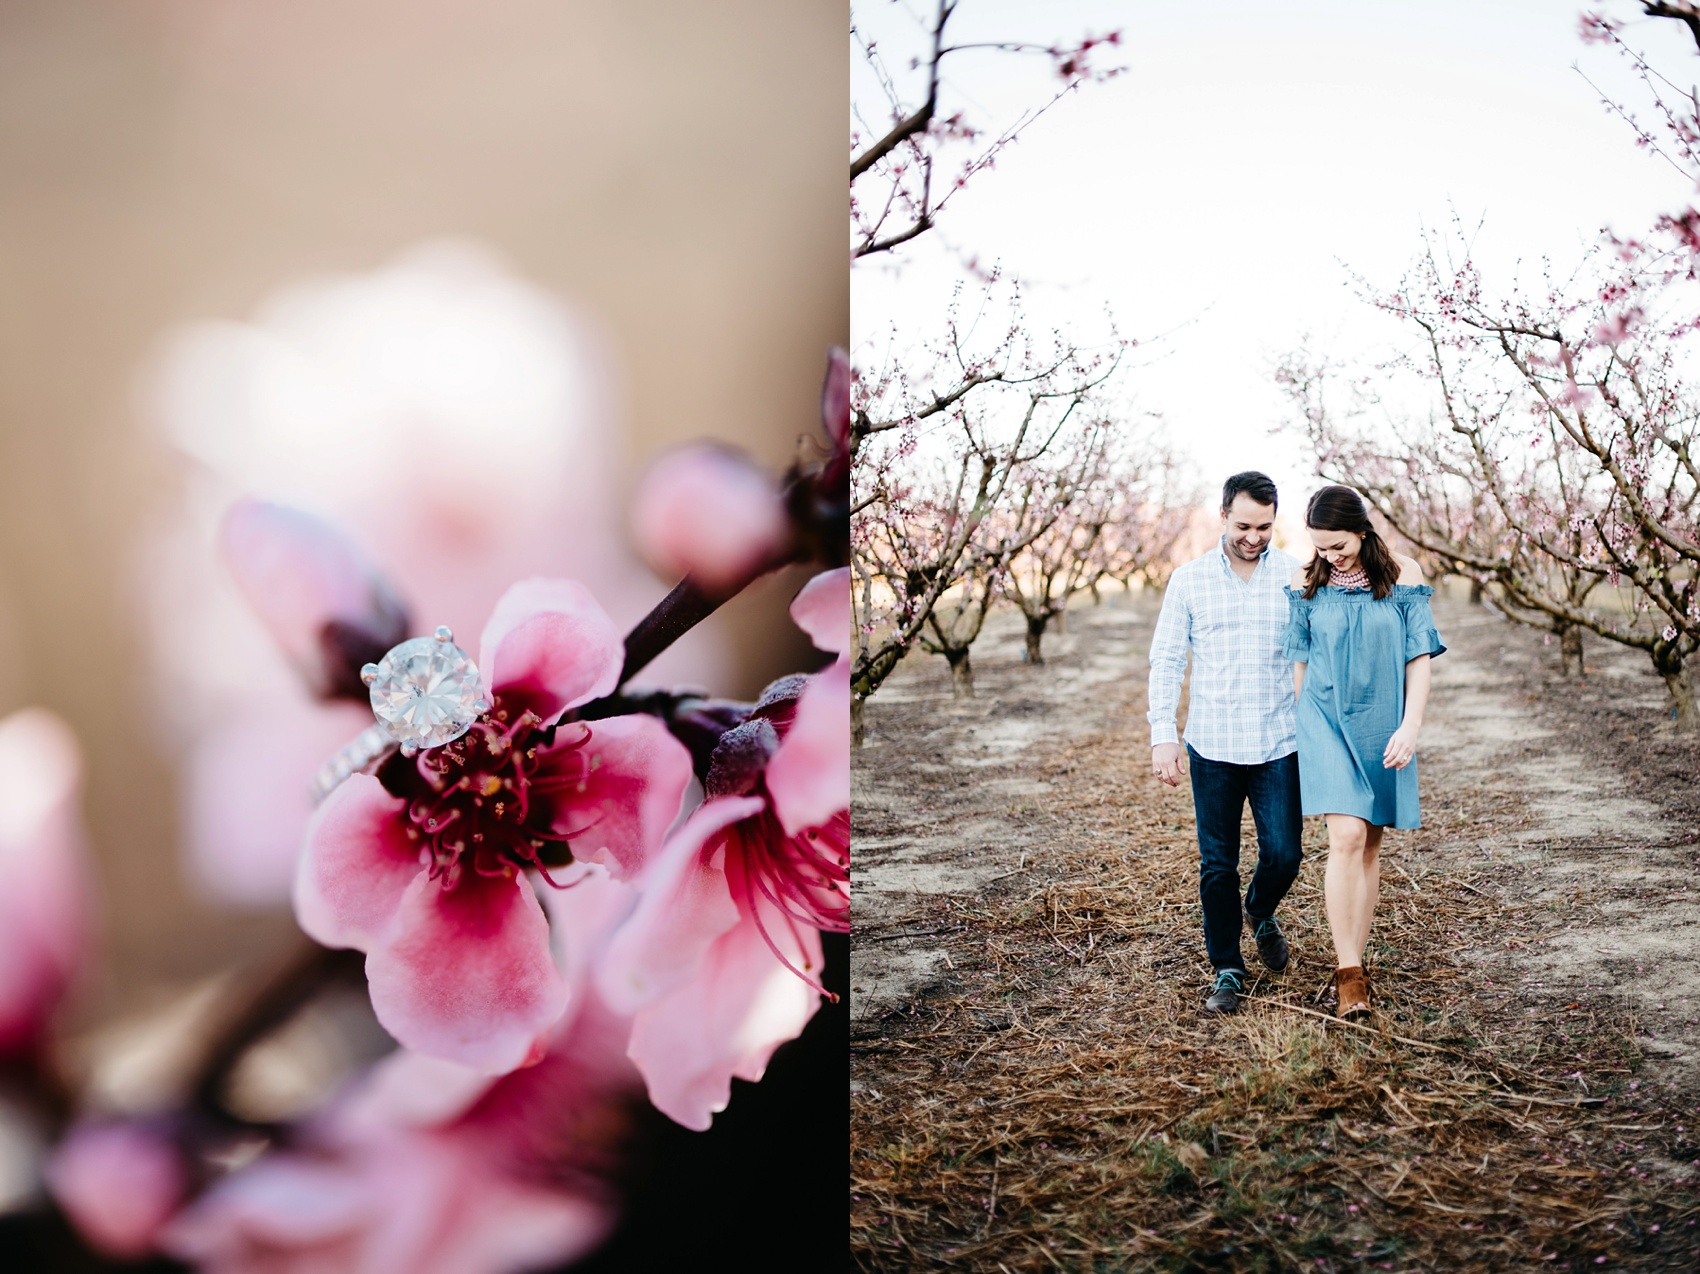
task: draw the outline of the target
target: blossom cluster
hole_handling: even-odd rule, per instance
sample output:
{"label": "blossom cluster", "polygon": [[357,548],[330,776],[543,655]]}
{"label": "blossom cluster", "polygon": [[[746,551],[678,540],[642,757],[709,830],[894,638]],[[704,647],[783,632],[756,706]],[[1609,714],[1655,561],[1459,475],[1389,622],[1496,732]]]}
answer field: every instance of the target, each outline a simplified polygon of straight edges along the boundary
{"label": "blossom cluster", "polygon": [[[1670,690],[1672,713],[1689,728],[1700,728],[1700,684],[1693,657],[1700,649],[1700,491],[1691,457],[1700,437],[1700,401],[1688,374],[1696,332],[1694,283],[1679,275],[1652,272],[1601,243],[1569,278],[1490,290],[1460,234],[1432,236],[1400,286],[1367,298],[1411,330],[1416,342],[1357,382],[1304,351],[1288,359],[1278,374],[1326,477],[1355,486],[1438,573],[1468,577],[1509,615],[1560,635],[1574,664],[1583,630],[1646,652]],[[1393,406],[1402,391],[1427,410]]]}
{"label": "blossom cluster", "polygon": [[[823,389],[822,432],[780,482],[718,444],[679,449],[653,466],[634,499],[634,541],[658,571],[684,575],[681,585],[625,636],[583,581],[520,578],[497,599],[476,645],[481,711],[459,736],[437,747],[386,748],[332,785],[302,831],[289,893],[298,924],[323,950],[305,965],[319,979],[343,950],[359,956],[373,1014],[398,1047],[284,1124],[254,1123],[220,1103],[219,1084],[249,1039],[213,1047],[217,1061],[181,1106],[121,1118],[89,1111],[66,1127],[46,1170],[53,1197],[89,1245],[121,1259],[162,1251],[215,1274],[263,1270],[491,1274],[554,1266],[594,1250],[615,1225],[634,1109],[643,1103],[688,1129],[705,1130],[732,1099],[732,1080],[760,1081],[776,1049],[801,1033],[825,999],[822,934],[849,931],[849,573],[845,560],[849,374],[835,351]],[[76,809],[78,748],[64,725],[38,711],[0,722],[0,782],[16,782],[0,821],[0,1049],[36,1067],[47,1091],[52,1020],[86,954],[88,895]],[[368,696],[369,664],[416,631],[409,601],[353,533],[304,510],[247,498],[227,510],[219,539],[225,566],[303,685],[339,721]],[[751,703],[636,684],[648,661],[746,584],[789,563],[814,566],[789,606],[790,621],[820,650],[820,668],[780,677]]]}

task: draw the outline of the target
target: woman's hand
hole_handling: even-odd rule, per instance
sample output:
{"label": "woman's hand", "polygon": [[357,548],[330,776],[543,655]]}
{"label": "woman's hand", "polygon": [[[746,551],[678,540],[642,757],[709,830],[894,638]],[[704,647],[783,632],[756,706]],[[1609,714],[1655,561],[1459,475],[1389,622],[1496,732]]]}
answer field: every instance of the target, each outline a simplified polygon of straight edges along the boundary
{"label": "woman's hand", "polygon": [[1420,726],[1410,723],[1405,723],[1400,726],[1390,738],[1384,750],[1383,761],[1384,768],[1403,769],[1414,759],[1416,742]]}

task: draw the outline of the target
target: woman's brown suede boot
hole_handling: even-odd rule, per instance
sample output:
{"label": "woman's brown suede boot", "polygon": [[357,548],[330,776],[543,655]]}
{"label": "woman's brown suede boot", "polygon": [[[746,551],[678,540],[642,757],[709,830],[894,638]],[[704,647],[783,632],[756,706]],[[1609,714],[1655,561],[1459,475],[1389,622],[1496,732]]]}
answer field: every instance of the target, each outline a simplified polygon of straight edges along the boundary
{"label": "woman's brown suede boot", "polygon": [[1343,1019],[1367,1016],[1370,1012],[1368,979],[1362,965],[1336,969],[1335,982],[1337,994],[1337,1013]]}

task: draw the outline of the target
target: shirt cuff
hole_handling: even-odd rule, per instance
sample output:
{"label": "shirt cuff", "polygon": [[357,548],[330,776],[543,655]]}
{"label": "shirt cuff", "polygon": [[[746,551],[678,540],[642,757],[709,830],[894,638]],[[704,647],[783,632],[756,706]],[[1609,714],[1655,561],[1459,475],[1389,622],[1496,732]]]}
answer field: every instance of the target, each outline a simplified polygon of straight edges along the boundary
{"label": "shirt cuff", "polygon": [[1171,721],[1164,723],[1151,722],[1151,743],[1153,747],[1163,744],[1178,744],[1180,740],[1175,722]]}

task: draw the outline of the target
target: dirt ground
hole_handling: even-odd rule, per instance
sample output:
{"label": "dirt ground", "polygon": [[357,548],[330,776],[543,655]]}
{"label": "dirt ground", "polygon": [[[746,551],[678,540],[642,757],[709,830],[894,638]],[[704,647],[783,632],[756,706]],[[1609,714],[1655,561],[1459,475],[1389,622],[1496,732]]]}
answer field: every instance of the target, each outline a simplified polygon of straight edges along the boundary
{"label": "dirt ground", "polygon": [[1700,1269],[1700,791],[1700,742],[1676,733],[1644,657],[1591,644],[1585,680],[1563,679],[1556,646],[1454,596],[1436,597],[1445,641],[1419,757],[1425,828],[1388,836],[1370,965],[1380,1010],[1373,1030],[1347,1030],[1327,1019],[1331,955],[1321,903],[1321,820],[1306,828],[1307,864],[1281,912],[1296,953],[1284,976],[1259,975],[1248,1010],[1226,1023],[1198,1015],[1208,976],[1199,927],[1190,791],[1161,788],[1149,775],[1144,688],[1154,599],[1133,595],[1073,610],[1040,667],[1023,665],[1018,617],[996,616],[974,651],[978,697],[953,700],[943,660],[910,660],[871,701],[854,777],[855,932],[852,941],[852,1236],[864,1269]]}

